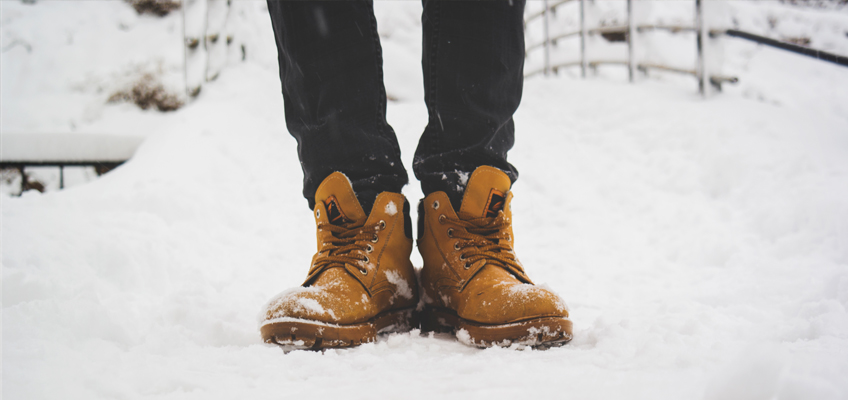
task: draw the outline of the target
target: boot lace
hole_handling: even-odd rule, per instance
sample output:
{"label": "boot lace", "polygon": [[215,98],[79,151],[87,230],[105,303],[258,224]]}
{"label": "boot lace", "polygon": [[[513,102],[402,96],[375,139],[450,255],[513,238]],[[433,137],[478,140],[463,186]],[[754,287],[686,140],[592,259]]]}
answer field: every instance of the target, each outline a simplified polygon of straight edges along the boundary
{"label": "boot lace", "polygon": [[319,255],[327,253],[316,260],[309,272],[310,276],[332,267],[342,267],[346,264],[354,266],[365,276],[368,272],[364,265],[370,261],[367,255],[361,252],[370,253],[373,248],[370,243],[376,243],[378,239],[377,232],[385,226],[385,222],[381,221],[379,223],[348,228],[327,223],[318,223],[318,229],[330,231],[332,238],[324,242],[318,252]]}
{"label": "boot lace", "polygon": [[493,264],[509,270],[514,269],[524,274],[523,268],[517,259],[509,241],[509,235],[505,229],[510,226],[510,222],[502,211],[496,217],[480,218],[465,220],[441,215],[439,219],[440,223],[450,225],[461,229],[449,228],[448,233],[449,237],[463,239],[455,244],[455,249],[460,251],[460,259],[465,262],[464,268],[468,269],[474,263],[481,260],[486,260],[488,264]]}

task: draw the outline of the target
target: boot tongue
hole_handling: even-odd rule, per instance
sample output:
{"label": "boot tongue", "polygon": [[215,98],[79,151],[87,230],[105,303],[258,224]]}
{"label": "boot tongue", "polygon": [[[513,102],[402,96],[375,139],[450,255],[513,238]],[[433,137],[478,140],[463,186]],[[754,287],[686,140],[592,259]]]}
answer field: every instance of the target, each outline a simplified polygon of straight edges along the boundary
{"label": "boot tongue", "polygon": [[496,217],[499,211],[503,209],[506,197],[511,185],[511,181],[507,175],[502,171],[496,168],[489,166],[481,166],[477,168],[469,179],[465,189],[461,206],[458,216],[463,219],[469,219],[485,217]]}
{"label": "boot tongue", "polygon": [[366,216],[347,177],[343,174],[339,172],[334,172],[323,181],[316,191],[315,199],[317,203],[324,203],[326,210],[328,219],[331,224],[347,227],[359,226],[364,223]]}

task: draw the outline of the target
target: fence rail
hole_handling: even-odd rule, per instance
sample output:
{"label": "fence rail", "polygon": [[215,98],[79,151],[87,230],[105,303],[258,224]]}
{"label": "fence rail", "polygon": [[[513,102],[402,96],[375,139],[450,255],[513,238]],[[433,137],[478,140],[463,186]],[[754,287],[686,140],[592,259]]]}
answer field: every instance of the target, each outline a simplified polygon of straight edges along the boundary
{"label": "fence rail", "polygon": [[[543,31],[544,38],[541,42],[527,45],[524,56],[540,48],[544,49],[544,63],[542,68],[526,73],[526,77],[542,74],[558,73],[559,69],[580,65],[581,69],[581,76],[585,78],[588,68],[596,69],[598,65],[623,65],[629,69],[629,80],[633,83],[637,69],[644,72],[653,69],[688,74],[698,78],[700,94],[705,95],[707,84],[712,85],[720,90],[723,83],[738,83],[738,78],[707,74],[704,49],[708,34],[703,18],[702,9],[702,0],[695,0],[695,15],[694,26],[647,24],[637,25],[634,21],[633,0],[627,0],[627,25],[588,27],[586,20],[587,0],[561,0],[551,3],[545,0],[544,9],[526,16],[525,25],[539,18],[543,20]],[[661,30],[673,33],[696,32],[697,63],[694,69],[685,69],[650,63],[638,63],[634,54],[634,39],[637,33]],[[590,35],[601,35],[612,41],[626,41],[628,48],[628,60],[589,60],[586,55],[587,47],[586,39]],[[553,35],[549,35],[550,15],[555,13],[557,7],[573,1],[580,1],[580,29]],[[580,61],[551,64],[550,50],[558,41],[576,36],[580,38]],[[709,32],[711,37],[714,32]]]}
{"label": "fence rail", "polygon": [[[544,50],[544,62],[541,68],[527,72],[525,77],[543,74],[558,73],[559,69],[580,66],[582,78],[586,76],[586,71],[590,68],[594,69],[601,65],[623,65],[629,68],[629,81],[633,82],[636,71],[656,70],[690,75],[698,79],[700,94],[706,95],[708,84],[720,90],[723,83],[738,83],[738,77],[710,74],[706,67],[705,46],[708,38],[717,38],[723,35],[747,40],[844,66],[848,66],[848,57],[835,54],[734,29],[707,29],[703,14],[703,0],[695,0],[695,16],[693,26],[654,24],[636,24],[634,20],[633,5],[635,0],[627,0],[627,25],[588,27],[586,21],[587,0],[560,0],[551,3],[545,0],[543,10],[528,15],[525,19],[525,30],[529,22],[542,18],[544,40],[526,46],[525,57],[540,48]],[[660,30],[672,33],[696,33],[697,62],[693,69],[674,67],[655,63],[637,62],[634,53],[634,40],[637,34]],[[586,38],[590,35],[602,35],[610,41],[626,41],[628,48],[628,60],[588,60],[586,53]],[[575,1],[580,1],[580,29],[549,35],[550,15],[555,14],[558,6]],[[558,41],[574,37],[580,37],[580,61],[551,63],[550,50]]]}
{"label": "fence rail", "polygon": [[732,37],[736,37],[756,42],[762,44],[782,49],[788,51],[844,66],[848,66],[848,57],[835,54],[798,45],[761,36],[747,32],[732,29],[723,31],[711,31],[710,35],[714,37],[723,34]]}

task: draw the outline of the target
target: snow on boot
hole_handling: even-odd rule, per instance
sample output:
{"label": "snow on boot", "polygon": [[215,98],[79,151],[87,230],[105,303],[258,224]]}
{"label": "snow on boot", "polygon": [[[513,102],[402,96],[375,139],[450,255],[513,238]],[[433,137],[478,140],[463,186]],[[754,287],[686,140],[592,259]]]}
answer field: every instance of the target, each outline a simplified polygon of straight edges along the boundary
{"label": "snow on boot", "polygon": [[572,325],[566,305],[558,295],[532,283],[514,253],[510,203],[512,198],[510,178],[497,168],[482,166],[475,170],[467,184],[459,212],[455,212],[446,192],[434,192],[427,196],[419,206],[419,218],[423,218],[417,245],[425,263],[420,275],[425,306],[422,318],[422,330],[450,329],[455,331],[459,340],[466,344],[482,347],[518,344],[539,347],[547,347],[568,342],[572,337]]}
{"label": "snow on boot", "polygon": [[314,214],[317,225],[318,250],[314,257],[306,280],[301,286],[284,292],[270,300],[260,316],[260,331],[264,342],[278,344],[289,349],[315,349],[352,346],[375,341],[377,333],[408,330],[418,324],[413,319],[413,311],[419,299],[415,273],[409,257],[412,249],[411,229],[408,219],[408,204],[403,194],[384,192],[377,196],[370,215],[366,216],[346,176],[336,171],[325,179],[316,191],[316,203]]}

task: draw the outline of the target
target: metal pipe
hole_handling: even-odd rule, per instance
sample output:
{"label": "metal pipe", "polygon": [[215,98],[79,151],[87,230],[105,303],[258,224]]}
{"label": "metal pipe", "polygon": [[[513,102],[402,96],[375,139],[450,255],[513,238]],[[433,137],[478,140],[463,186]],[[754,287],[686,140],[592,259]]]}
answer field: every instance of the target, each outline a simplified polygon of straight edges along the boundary
{"label": "metal pipe", "polygon": [[629,82],[634,82],[636,65],[634,51],[634,42],[636,30],[635,28],[633,8],[633,0],[627,0],[628,26],[628,33],[627,37],[628,49],[628,62]]}
{"label": "metal pipe", "polygon": [[757,35],[750,33],[737,30],[728,30],[723,32],[732,37],[736,37],[752,41],[810,57],[844,66],[848,66],[848,57],[822,51],[785,42]]}
{"label": "metal pipe", "polygon": [[550,49],[549,26],[549,13],[550,9],[549,7],[548,0],[544,0],[543,24],[544,34],[544,74],[545,76],[549,75],[550,71]]}
{"label": "metal pipe", "polygon": [[708,80],[704,51],[707,33],[706,30],[703,15],[703,0],[695,0],[697,36],[697,67],[699,87],[699,92],[702,96],[706,96]]}
{"label": "metal pipe", "polygon": [[[543,16],[544,12],[545,11],[541,11],[529,15],[524,19],[525,24],[530,22],[535,19]],[[549,7],[551,11],[555,12],[555,9],[561,5],[575,0],[558,0],[553,3]]]}
{"label": "metal pipe", "polygon": [[636,27],[636,30],[641,33],[641,32],[651,30],[667,30],[673,33],[684,32],[696,32],[697,28],[689,26],[671,25],[656,25],[646,24],[644,25],[640,25]]}
{"label": "metal pipe", "polygon": [[585,16],[586,12],[586,0],[580,0],[580,12],[581,42],[581,77],[585,78],[588,67],[588,64],[586,54],[586,40],[588,35]]}
{"label": "metal pipe", "polygon": [[180,8],[182,16],[182,20],[183,42],[182,44],[183,48],[184,74],[184,78],[185,94],[190,95],[189,85],[188,80],[188,51],[186,31],[186,0],[181,0],[180,4]]}
{"label": "metal pipe", "polygon": [[21,165],[17,166],[21,176],[21,182],[20,186],[21,190],[20,191],[20,195],[22,195],[26,189],[28,183],[27,176],[25,172],[25,166],[21,164]]}

